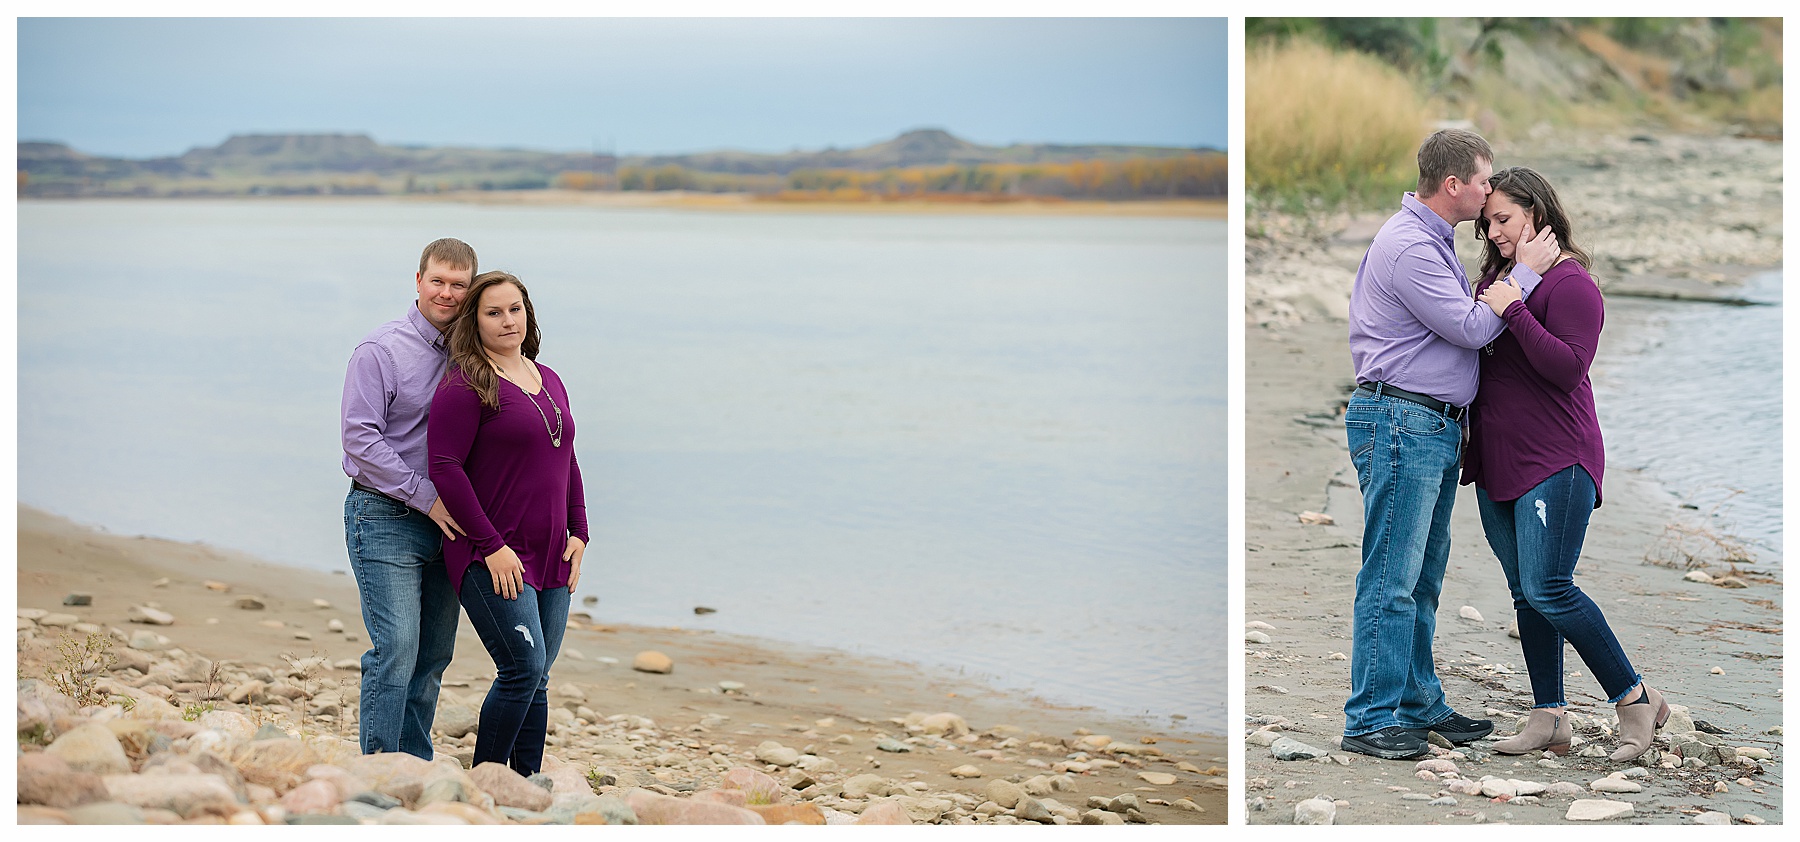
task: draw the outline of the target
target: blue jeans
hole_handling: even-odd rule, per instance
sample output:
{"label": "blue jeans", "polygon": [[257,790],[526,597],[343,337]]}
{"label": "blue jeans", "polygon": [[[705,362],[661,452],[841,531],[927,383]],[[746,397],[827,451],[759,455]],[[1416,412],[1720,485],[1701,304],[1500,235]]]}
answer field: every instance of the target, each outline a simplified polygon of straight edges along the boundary
{"label": "blue jeans", "polygon": [[489,761],[505,764],[525,777],[537,773],[541,767],[548,720],[548,673],[560,649],[568,618],[570,593],[567,586],[543,591],[526,584],[516,599],[508,600],[495,592],[490,571],[481,563],[468,567],[460,591],[461,603],[496,666],[496,676],[481,708],[475,753],[470,767]]}
{"label": "blue jeans", "polygon": [[433,755],[430,733],[444,670],[452,660],[458,620],[458,603],[443,562],[441,530],[427,515],[380,494],[352,488],[345,502],[346,542],[371,646],[362,656],[359,742],[363,753],[404,752],[429,760]]}
{"label": "blue jeans", "polygon": [[1436,611],[1450,546],[1450,519],[1455,496],[1462,437],[1461,425],[1439,412],[1390,396],[1374,397],[1359,391],[1352,396],[1345,415],[1346,432],[1363,499],[1365,518],[1361,567],[1356,578],[1351,661],[1351,694],[1345,705],[1345,736],[1359,736],[1394,725],[1417,729],[1439,722],[1454,712],[1445,702],[1432,655]]}
{"label": "blue jeans", "polygon": [[1515,501],[1495,501],[1477,487],[1479,510],[1488,542],[1501,563],[1513,598],[1523,655],[1532,687],[1535,709],[1566,706],[1563,683],[1563,656],[1565,639],[1574,647],[1614,704],[1640,681],[1599,608],[1572,580],[1596,497],[1596,486],[1587,471],[1577,464],[1556,473]]}

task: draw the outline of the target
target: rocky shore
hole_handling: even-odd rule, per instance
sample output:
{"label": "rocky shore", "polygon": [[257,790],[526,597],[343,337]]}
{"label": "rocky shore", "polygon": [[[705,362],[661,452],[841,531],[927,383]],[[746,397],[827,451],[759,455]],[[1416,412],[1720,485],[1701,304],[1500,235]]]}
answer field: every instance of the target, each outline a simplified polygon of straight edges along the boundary
{"label": "rocky shore", "polygon": [[[1565,674],[1577,740],[1569,756],[1498,756],[1490,746],[1522,726],[1531,701],[1503,575],[1485,543],[1470,487],[1458,494],[1434,651],[1450,703],[1464,714],[1495,720],[1493,736],[1460,748],[1441,744],[1423,761],[1385,761],[1340,750],[1355,575],[1361,560],[1362,506],[1340,419],[1352,383],[1344,320],[1350,284],[1369,239],[1388,214],[1303,218],[1251,213],[1246,285],[1245,801],[1244,814],[1251,824],[1348,824],[1779,823],[1782,815],[1783,757],[1780,557],[1679,564],[1665,545],[1671,537],[1705,532],[1707,514],[1690,510],[1640,472],[1608,470],[1605,503],[1591,523],[1576,581],[1600,604],[1635,667],[1678,708],[1651,751],[1629,765],[1609,761],[1617,718],[1572,651]],[[1636,135],[1601,138],[1551,138],[1496,149],[1497,165],[1527,164],[1548,174],[1569,204],[1607,294],[1722,300],[1748,269],[1780,260],[1780,144],[1724,138]],[[1477,258],[1467,225],[1456,236],[1466,267]]]}
{"label": "rocky shore", "polygon": [[105,535],[21,506],[18,634],[19,822],[57,824],[1222,824],[1228,778],[1223,741],[1077,711],[1051,708],[892,665],[678,630],[608,626],[577,612],[551,679],[552,720],[543,771],[528,778],[491,762],[470,768],[479,709],[492,664],[466,627],[446,680],[433,730],[436,756],[360,755],[356,740],[360,617],[349,578],[269,566],[203,546]]}

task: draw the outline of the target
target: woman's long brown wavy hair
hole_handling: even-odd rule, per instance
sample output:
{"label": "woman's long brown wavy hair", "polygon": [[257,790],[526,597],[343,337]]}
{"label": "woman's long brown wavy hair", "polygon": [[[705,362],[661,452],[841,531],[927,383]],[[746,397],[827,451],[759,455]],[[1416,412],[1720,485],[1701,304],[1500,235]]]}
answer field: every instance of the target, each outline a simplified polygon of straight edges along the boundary
{"label": "woman's long brown wavy hair", "polygon": [[[1531,231],[1541,230],[1547,224],[1555,235],[1562,251],[1574,257],[1584,270],[1592,269],[1590,255],[1575,243],[1570,222],[1554,189],[1542,175],[1532,169],[1520,166],[1503,169],[1494,173],[1489,181],[1494,192],[1504,193],[1524,210],[1531,214]],[[1485,243],[1480,275],[1484,277],[1506,265],[1508,261],[1501,256],[1499,249],[1487,236],[1488,222],[1484,211],[1476,229],[1477,237]]]}
{"label": "woman's long brown wavy hair", "polygon": [[450,363],[460,369],[470,388],[476,392],[484,406],[498,408],[497,383],[495,368],[480,340],[478,317],[481,297],[486,290],[501,283],[509,283],[517,287],[522,297],[526,318],[526,328],[521,351],[526,358],[535,361],[539,351],[540,335],[532,303],[526,288],[517,277],[503,271],[489,271],[474,278],[470,288],[447,329]]}

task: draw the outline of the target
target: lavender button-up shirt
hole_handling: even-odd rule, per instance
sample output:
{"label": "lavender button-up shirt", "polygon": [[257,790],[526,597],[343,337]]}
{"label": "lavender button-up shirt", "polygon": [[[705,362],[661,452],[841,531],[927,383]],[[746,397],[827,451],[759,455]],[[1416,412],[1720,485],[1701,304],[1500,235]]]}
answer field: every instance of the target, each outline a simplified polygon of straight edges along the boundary
{"label": "lavender button-up shirt", "polygon": [[[1378,231],[1358,271],[1349,304],[1349,346],[1358,382],[1382,381],[1402,389],[1429,395],[1460,407],[1473,402],[1478,387],[1478,349],[1495,339],[1506,325],[1487,305],[1476,300],[1463,267],[1454,253],[1453,226],[1409,192],[1403,195],[1402,208]],[[1511,275],[1528,295],[1539,279],[1529,268],[1519,266]]]}
{"label": "lavender button-up shirt", "polygon": [[354,481],[401,500],[421,511],[428,511],[439,496],[428,476],[427,414],[438,383],[444,375],[448,357],[442,333],[426,319],[414,303],[403,317],[379,326],[359,343],[349,361],[342,399],[342,468]]}

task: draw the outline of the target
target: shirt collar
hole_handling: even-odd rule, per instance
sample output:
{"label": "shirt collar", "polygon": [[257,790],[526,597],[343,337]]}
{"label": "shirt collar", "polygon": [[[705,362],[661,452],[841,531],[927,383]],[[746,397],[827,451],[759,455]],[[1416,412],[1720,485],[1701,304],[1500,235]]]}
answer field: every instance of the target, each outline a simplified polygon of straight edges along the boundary
{"label": "shirt collar", "polygon": [[434,326],[423,314],[419,309],[416,301],[407,309],[407,319],[425,342],[436,350],[444,350],[444,333]]}
{"label": "shirt collar", "polygon": [[1403,194],[1402,203],[1404,209],[1420,219],[1430,232],[1443,239],[1448,240],[1454,239],[1454,229],[1450,224],[1434,211],[1419,200],[1414,192],[1409,191]]}

